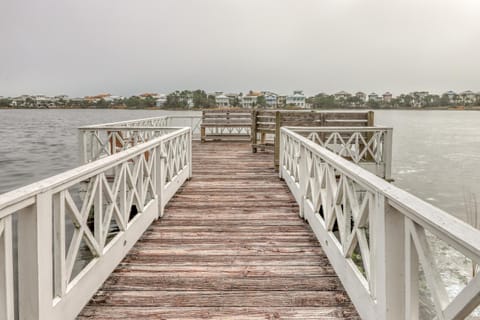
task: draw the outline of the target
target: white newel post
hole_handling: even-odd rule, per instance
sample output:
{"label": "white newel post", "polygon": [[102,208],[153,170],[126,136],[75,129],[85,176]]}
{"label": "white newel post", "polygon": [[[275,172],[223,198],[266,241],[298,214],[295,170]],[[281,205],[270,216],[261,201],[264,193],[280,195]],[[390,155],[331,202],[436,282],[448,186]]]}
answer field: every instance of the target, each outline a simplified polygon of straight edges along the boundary
{"label": "white newel post", "polygon": [[12,241],[12,217],[11,215],[4,218],[0,223],[0,232],[0,319],[10,320],[14,320],[13,296],[14,292],[13,287],[14,287],[13,276],[13,264]]}
{"label": "white newel post", "polygon": [[164,195],[165,181],[165,171],[166,155],[164,149],[164,141],[158,148],[156,154],[157,157],[156,162],[156,192],[158,199],[158,218],[163,217],[164,211],[164,205],[165,199]]}
{"label": "white newel post", "polygon": [[306,189],[308,181],[307,155],[307,149],[300,143],[299,150],[299,154],[294,156],[299,157],[298,162],[299,160],[299,182],[298,180],[300,190],[299,203],[300,208],[299,209],[299,213],[300,217],[304,217],[304,209],[305,205],[304,203],[306,199]]}
{"label": "white newel post", "polygon": [[410,219],[404,216],[405,224],[405,268],[406,272],[405,277],[405,281],[406,285],[405,290],[405,320],[419,320],[419,275],[418,256],[408,225]]}
{"label": "white newel post", "polygon": [[382,160],[383,162],[385,167],[384,172],[384,179],[388,181],[392,180],[392,174],[391,170],[392,164],[392,157],[393,129],[391,128],[387,128],[384,139],[383,153],[382,155],[383,159]]}
{"label": "white newel post", "polygon": [[193,153],[192,149],[193,135],[192,126],[189,131],[188,138],[188,158],[189,164],[188,162],[189,170],[189,177],[187,178],[191,179],[193,175]]}
{"label": "white newel post", "polygon": [[376,209],[372,217],[373,232],[371,236],[371,244],[374,256],[374,264],[375,268],[373,273],[375,290],[375,297],[377,301],[377,319],[401,320],[405,320],[405,265],[404,216],[390,205],[385,197],[377,192],[375,196]]}
{"label": "white newel post", "polygon": [[38,319],[39,320],[49,320],[52,307],[53,294],[52,255],[52,196],[49,192],[38,194],[36,198],[36,205],[32,205],[18,213],[18,259],[19,319],[24,320]]}
{"label": "white newel post", "polygon": [[280,130],[279,149],[279,165],[278,174],[280,179],[283,179],[282,175],[283,167],[284,148],[284,141],[285,137],[283,132],[284,131]]}

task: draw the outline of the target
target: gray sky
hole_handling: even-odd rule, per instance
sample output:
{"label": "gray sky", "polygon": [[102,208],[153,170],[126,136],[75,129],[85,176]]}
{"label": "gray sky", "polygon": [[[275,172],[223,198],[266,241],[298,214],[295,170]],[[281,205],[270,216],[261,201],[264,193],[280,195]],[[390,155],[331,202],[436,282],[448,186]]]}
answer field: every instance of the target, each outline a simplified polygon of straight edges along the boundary
{"label": "gray sky", "polygon": [[11,96],[25,93],[50,95],[64,93],[77,96],[107,92],[119,95],[129,95],[147,91],[168,92],[177,89],[197,89],[228,91],[270,90],[286,93],[302,88],[307,94],[340,91],[391,91],[395,94],[416,90],[445,91],[449,89],[480,91],[480,1],[474,0],[183,0],[0,0],[0,95]]}

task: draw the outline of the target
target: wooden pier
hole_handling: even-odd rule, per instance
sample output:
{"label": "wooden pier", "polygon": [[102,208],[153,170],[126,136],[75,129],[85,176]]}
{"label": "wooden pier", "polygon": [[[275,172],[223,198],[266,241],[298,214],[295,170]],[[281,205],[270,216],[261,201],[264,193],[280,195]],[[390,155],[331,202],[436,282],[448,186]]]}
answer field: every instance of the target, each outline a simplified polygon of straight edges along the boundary
{"label": "wooden pier", "polygon": [[[369,113],[335,113],[297,112],[291,116],[315,120],[311,124],[288,122],[285,114],[275,111],[275,123],[267,113],[252,117],[252,125],[242,129],[251,134],[252,142],[193,142],[202,132],[214,139],[230,139],[239,135],[236,125],[217,111],[214,116],[226,120],[225,128],[197,116],[166,116],[81,127],[79,139],[83,165],[0,196],[0,320],[35,319],[41,320],[90,319],[357,319],[419,320],[428,314],[433,318],[457,320],[480,314],[480,272],[444,283],[444,272],[463,273],[459,265],[447,270],[437,263],[435,247],[430,244],[432,236],[475,265],[480,264],[480,231],[388,182],[391,178],[392,128],[371,125]],[[422,292],[426,287],[432,295],[430,300]]]}
{"label": "wooden pier", "polygon": [[193,143],[193,178],[182,187],[167,206],[164,217],[153,223],[81,313],[79,319],[313,319],[355,319],[359,318],[340,282],[309,226],[298,216],[298,205],[285,184],[275,172],[271,153],[252,154],[249,143]]}

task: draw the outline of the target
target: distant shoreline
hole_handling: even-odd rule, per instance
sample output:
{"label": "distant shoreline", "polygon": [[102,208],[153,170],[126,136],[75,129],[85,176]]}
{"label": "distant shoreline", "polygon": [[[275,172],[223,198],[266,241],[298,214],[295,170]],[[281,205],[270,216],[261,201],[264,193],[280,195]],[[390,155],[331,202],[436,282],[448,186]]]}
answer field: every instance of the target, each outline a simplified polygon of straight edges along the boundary
{"label": "distant shoreline", "polygon": [[[0,107],[0,110],[127,110],[131,111],[136,110],[163,111],[195,111],[200,112],[205,109],[195,108],[188,109],[178,108],[108,108],[86,107],[60,107],[38,108],[22,108]],[[324,110],[350,110],[348,111],[357,110],[391,110],[414,111],[480,111],[480,106],[475,106],[473,107],[456,108],[452,107],[434,107],[412,108],[382,108],[360,107],[355,108],[337,107],[328,108],[308,109],[297,109],[300,110],[315,110],[319,111]],[[273,109],[276,110],[298,110],[296,109]]]}

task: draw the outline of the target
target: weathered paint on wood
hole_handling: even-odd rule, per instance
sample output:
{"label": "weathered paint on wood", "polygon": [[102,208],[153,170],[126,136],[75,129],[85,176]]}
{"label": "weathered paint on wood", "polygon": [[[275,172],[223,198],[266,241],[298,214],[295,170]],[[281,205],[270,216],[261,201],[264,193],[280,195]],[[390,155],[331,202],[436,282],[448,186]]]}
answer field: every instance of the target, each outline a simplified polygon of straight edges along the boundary
{"label": "weathered paint on wood", "polygon": [[193,177],[174,197],[166,209],[164,217],[151,226],[83,311],[78,319],[227,319],[358,319],[358,315],[308,225],[298,217],[298,207],[286,185],[277,177],[269,154],[252,154],[249,143],[207,143],[193,145]]}

